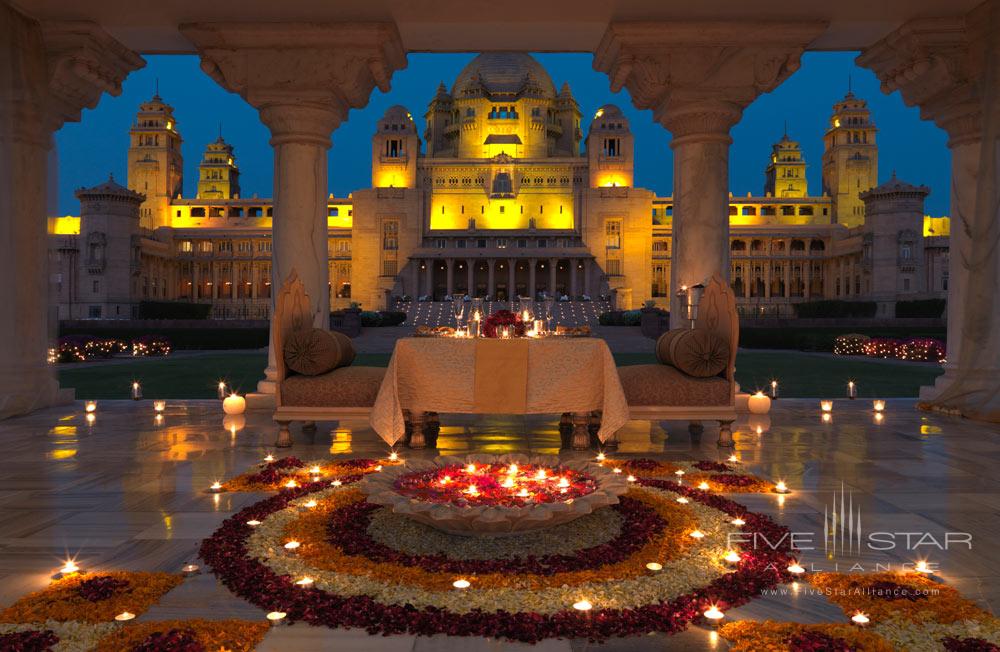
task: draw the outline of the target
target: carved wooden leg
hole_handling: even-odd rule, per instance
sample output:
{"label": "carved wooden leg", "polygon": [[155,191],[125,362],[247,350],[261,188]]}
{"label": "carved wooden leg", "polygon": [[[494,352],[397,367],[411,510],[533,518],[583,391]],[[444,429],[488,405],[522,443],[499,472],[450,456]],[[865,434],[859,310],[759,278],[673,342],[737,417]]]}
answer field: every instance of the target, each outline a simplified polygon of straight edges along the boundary
{"label": "carved wooden leg", "polygon": [[274,446],[281,448],[291,447],[293,443],[289,428],[290,422],[286,420],[284,421],[278,421],[279,431],[277,440]]}
{"label": "carved wooden leg", "polygon": [[700,438],[700,437],[704,431],[704,427],[701,421],[691,421],[688,427],[689,433],[693,439]]}
{"label": "carved wooden leg", "polygon": [[573,450],[587,450],[590,445],[590,436],[588,427],[589,415],[586,413],[573,413],[573,433],[572,446]]}
{"label": "carved wooden leg", "polygon": [[412,433],[411,434],[409,446],[414,449],[423,449],[425,445],[424,429],[426,417],[426,413],[419,410],[413,410],[411,414]]}
{"label": "carved wooden leg", "polygon": [[427,431],[426,440],[428,445],[435,448],[440,430],[440,418],[438,412],[427,412]]}
{"label": "carved wooden leg", "polygon": [[726,421],[719,420],[720,428],[718,443],[718,447],[733,447],[734,445],[731,429],[732,420],[724,420]]}

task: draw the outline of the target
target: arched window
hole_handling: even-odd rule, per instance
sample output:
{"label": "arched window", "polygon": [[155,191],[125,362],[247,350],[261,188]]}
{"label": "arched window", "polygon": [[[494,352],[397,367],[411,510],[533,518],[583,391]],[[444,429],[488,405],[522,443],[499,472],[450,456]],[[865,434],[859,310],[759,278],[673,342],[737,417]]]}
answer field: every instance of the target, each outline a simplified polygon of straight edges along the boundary
{"label": "arched window", "polygon": [[731,251],[746,251],[746,242],[743,240],[733,240],[731,243]]}

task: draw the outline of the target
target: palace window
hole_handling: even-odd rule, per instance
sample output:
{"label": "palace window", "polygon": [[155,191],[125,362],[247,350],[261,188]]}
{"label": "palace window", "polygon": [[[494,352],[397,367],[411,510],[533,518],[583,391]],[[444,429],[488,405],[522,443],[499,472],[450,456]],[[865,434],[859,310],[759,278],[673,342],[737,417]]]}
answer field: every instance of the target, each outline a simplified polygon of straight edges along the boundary
{"label": "palace window", "polygon": [[198,251],[202,253],[209,253],[213,251],[213,245],[211,241],[205,240],[207,241],[202,241],[198,243]]}
{"label": "palace window", "polygon": [[756,207],[750,206],[743,206],[741,212],[743,216],[755,216],[757,213]]}
{"label": "palace window", "polygon": [[193,207],[190,213],[191,217],[205,217],[205,207]]}
{"label": "palace window", "polygon": [[622,221],[619,219],[610,219],[606,221],[606,249],[621,249],[621,237]]}
{"label": "palace window", "polygon": [[605,138],[603,142],[603,155],[610,157],[616,157],[621,155],[620,138]]}
{"label": "palace window", "polygon": [[403,153],[403,144],[402,140],[393,138],[386,141],[386,147],[385,156],[393,158],[400,157]]}
{"label": "palace window", "polygon": [[188,253],[192,251],[192,242],[189,240],[184,240],[179,242],[179,250],[182,252],[188,252]]}
{"label": "palace window", "polygon": [[[272,242],[269,240],[258,241],[257,251],[261,253],[270,253],[272,250]],[[231,251],[231,245],[230,248]]]}
{"label": "palace window", "polygon": [[383,250],[394,250],[398,249],[398,220],[384,220],[382,226]]}

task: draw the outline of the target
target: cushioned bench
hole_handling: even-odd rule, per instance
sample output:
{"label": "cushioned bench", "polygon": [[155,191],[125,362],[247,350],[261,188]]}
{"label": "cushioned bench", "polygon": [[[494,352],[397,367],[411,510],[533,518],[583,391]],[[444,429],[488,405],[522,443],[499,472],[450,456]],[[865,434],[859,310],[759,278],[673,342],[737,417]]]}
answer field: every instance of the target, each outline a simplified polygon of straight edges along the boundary
{"label": "cushioned bench", "polygon": [[707,285],[701,299],[695,329],[707,329],[728,344],[728,361],[720,375],[705,377],[691,376],[668,364],[650,364],[618,367],[620,379],[629,405],[630,417],[636,419],[691,420],[691,433],[700,433],[702,420],[718,420],[720,428],[719,446],[732,446],[731,424],[736,418],[735,393],[735,360],[738,344],[738,317],[734,296],[728,284],[715,277]]}
{"label": "cushioned bench", "polygon": [[277,447],[292,446],[292,440],[289,427],[292,422],[303,422],[303,430],[315,432],[315,422],[354,417],[367,417],[370,413],[386,370],[382,368],[351,365],[338,367],[329,372],[316,375],[296,374],[289,369],[285,359],[285,345],[294,331],[313,328],[311,305],[301,282],[294,269],[276,296],[274,319],[272,323],[271,343],[277,373],[276,384],[276,408],[273,417],[279,428]]}

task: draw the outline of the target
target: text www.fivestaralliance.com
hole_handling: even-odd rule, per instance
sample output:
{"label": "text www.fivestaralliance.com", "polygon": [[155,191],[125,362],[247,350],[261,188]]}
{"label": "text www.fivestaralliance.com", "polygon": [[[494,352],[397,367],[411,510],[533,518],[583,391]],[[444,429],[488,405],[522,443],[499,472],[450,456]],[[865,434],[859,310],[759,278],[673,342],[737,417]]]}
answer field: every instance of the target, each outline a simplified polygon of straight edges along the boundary
{"label": "text www.fivestaralliance.com", "polygon": [[927,588],[896,587],[888,588],[873,586],[866,587],[836,588],[829,587],[821,588],[806,585],[797,587],[781,586],[761,591],[762,596],[815,595],[828,597],[835,596],[842,596],[846,597],[867,595],[886,599],[895,598],[903,598],[917,596],[937,596],[940,589],[931,587]]}

